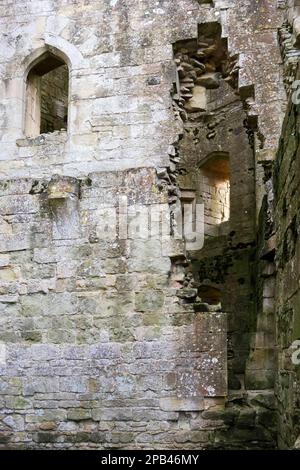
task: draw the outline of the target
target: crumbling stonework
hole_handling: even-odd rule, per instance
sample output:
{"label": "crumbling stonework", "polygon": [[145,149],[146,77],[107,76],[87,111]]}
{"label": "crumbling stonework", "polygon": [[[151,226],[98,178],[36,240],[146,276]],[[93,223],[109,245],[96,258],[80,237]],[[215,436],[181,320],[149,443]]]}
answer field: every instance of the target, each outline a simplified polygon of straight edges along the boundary
{"label": "crumbling stonework", "polygon": [[[293,104],[294,79],[299,58],[298,6],[296,2],[265,0],[139,0],[7,0],[0,5],[0,355],[0,444],[1,448],[238,449],[297,447],[299,439],[299,367],[291,363],[292,341],[299,339],[298,254],[297,105]],[[198,204],[204,204],[197,247],[187,237],[177,237],[186,203],[197,232]],[[27,81],[35,72],[48,77],[43,83]],[[287,110],[280,146],[280,131]]]}

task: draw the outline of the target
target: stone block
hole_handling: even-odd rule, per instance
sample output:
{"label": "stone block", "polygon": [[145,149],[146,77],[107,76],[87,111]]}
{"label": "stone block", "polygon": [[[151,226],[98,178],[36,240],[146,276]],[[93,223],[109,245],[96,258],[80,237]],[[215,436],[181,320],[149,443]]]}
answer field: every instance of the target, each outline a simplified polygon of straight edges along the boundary
{"label": "stone block", "polygon": [[160,408],[164,411],[200,411],[204,409],[204,398],[184,398],[170,397],[160,398]]}
{"label": "stone block", "polygon": [[153,312],[159,310],[163,307],[165,300],[163,291],[159,290],[149,289],[144,289],[144,290],[135,294],[135,310],[143,312]]}
{"label": "stone block", "polygon": [[91,419],[91,411],[87,409],[79,408],[75,408],[70,410],[67,412],[67,419],[73,421],[82,421]]}
{"label": "stone block", "polygon": [[185,107],[187,111],[192,112],[198,112],[203,111],[203,112],[207,110],[207,101],[206,88],[203,86],[195,86],[193,90],[193,97],[186,103]]}

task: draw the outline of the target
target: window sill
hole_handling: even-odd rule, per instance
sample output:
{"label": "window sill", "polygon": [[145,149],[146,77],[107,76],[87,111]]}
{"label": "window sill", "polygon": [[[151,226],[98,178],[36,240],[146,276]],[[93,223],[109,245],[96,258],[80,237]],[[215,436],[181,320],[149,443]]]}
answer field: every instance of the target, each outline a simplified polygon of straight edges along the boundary
{"label": "window sill", "polygon": [[67,132],[66,130],[63,130],[59,131],[53,131],[55,132],[45,134],[41,134],[38,136],[30,138],[18,139],[15,144],[19,147],[32,147],[50,144],[58,144],[65,143],[67,140]]}

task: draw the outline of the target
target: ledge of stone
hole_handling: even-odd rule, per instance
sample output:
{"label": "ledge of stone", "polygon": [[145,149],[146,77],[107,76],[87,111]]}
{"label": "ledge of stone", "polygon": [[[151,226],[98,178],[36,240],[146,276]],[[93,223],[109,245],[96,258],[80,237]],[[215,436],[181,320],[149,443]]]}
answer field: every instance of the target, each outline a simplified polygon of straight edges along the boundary
{"label": "ledge of stone", "polygon": [[170,397],[160,398],[160,408],[164,411],[200,411],[205,409],[204,402],[204,398],[186,398]]}
{"label": "ledge of stone", "polygon": [[62,131],[57,131],[47,134],[42,134],[36,137],[20,139],[17,139],[16,144],[19,147],[28,147],[45,145],[49,143],[53,144],[54,143],[58,144],[61,143],[65,143],[67,139],[67,131],[65,130],[60,130]]}

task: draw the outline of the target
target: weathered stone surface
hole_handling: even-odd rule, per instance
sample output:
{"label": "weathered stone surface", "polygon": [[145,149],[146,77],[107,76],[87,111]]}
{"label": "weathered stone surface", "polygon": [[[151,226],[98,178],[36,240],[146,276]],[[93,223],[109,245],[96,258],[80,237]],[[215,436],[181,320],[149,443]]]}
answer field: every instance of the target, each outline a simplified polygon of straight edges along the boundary
{"label": "weathered stone surface", "polygon": [[196,411],[203,410],[204,408],[204,400],[202,399],[184,398],[181,399],[176,397],[166,397],[160,399],[160,406],[162,410],[167,411]]}
{"label": "weathered stone surface", "polygon": [[204,87],[208,89],[214,89],[219,87],[220,85],[220,77],[218,74],[214,73],[206,73],[197,78],[196,83],[202,87]]}
{"label": "weathered stone surface", "polygon": [[[296,105],[288,108],[274,173],[271,168],[276,157],[286,95],[292,94],[299,53],[299,9],[293,2],[237,0],[94,1],[4,0],[0,6],[0,143],[0,448],[158,448],[174,449],[275,448],[278,415],[278,447],[297,448],[299,437],[299,370],[292,360],[299,334],[299,210],[298,113]],[[64,68],[55,78],[48,77],[41,88],[31,75],[53,67],[53,61]],[[194,226],[178,239],[169,237],[177,234],[186,203]],[[28,132],[28,121],[37,122],[43,120],[38,132]],[[39,98],[50,93],[38,114]],[[52,101],[59,110],[59,116],[53,114]],[[199,242],[195,248],[191,235]],[[197,212],[202,202],[205,210]],[[69,86],[69,96],[63,94]]]}
{"label": "weathered stone surface", "polygon": [[[299,434],[299,382],[300,378],[299,373],[299,311],[300,302],[299,279],[300,275],[299,266],[299,206],[297,202],[299,193],[299,143],[298,138],[291,145],[291,139],[298,133],[299,119],[297,106],[290,102],[283,128],[281,140],[274,171],[275,203],[276,256],[275,299],[273,311],[273,317],[275,316],[277,336],[276,340],[279,347],[278,354],[278,368],[275,378],[276,394],[279,413],[279,445],[283,448],[295,448]],[[265,293],[269,296],[270,289]]]}
{"label": "weathered stone surface", "polygon": [[[207,109],[207,105],[206,88],[203,86],[196,86],[193,91],[193,95],[186,104],[185,107],[188,111],[193,112],[206,111]],[[201,85],[203,84],[198,84]]]}

